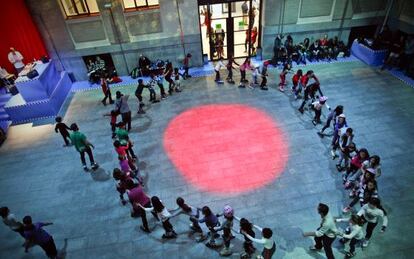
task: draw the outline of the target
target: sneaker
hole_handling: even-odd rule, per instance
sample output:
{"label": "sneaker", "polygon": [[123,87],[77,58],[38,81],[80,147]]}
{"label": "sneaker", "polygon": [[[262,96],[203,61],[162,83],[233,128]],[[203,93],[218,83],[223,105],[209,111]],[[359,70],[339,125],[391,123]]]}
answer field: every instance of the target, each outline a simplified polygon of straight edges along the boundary
{"label": "sneaker", "polygon": [[152,103],[159,103],[161,101],[157,100],[153,100]]}
{"label": "sneaker", "polygon": [[280,87],[279,86],[279,91],[282,92],[284,92],[284,89]]}
{"label": "sneaker", "polygon": [[337,156],[334,150],[331,150],[332,161],[333,160],[337,157]]}
{"label": "sneaker", "polygon": [[340,172],[342,171],[342,168],[340,164],[336,164],[336,167],[339,173]]}
{"label": "sneaker", "polygon": [[95,170],[100,166],[96,163],[92,163],[94,164],[91,164],[91,168],[94,170]]}
{"label": "sneaker", "polygon": [[363,248],[368,247],[370,241],[365,239],[362,244],[362,247],[365,247]]}
{"label": "sneaker", "polygon": [[343,208],[342,212],[345,213],[347,213],[351,211],[351,207],[347,206],[348,207]]}
{"label": "sneaker", "polygon": [[313,120],[312,121],[313,125],[316,126],[317,125],[317,121]]}
{"label": "sneaker", "polygon": [[136,113],[139,114],[144,114],[147,113],[143,110],[140,110]]}
{"label": "sneaker", "polygon": [[355,256],[357,254],[355,252],[351,253],[353,252],[346,252],[345,254],[346,258],[351,258]]}
{"label": "sneaker", "polygon": [[125,200],[121,200],[122,205],[124,205],[124,207],[127,203],[127,201]]}
{"label": "sneaker", "polygon": [[349,198],[354,198],[355,196],[355,194],[352,190],[349,194]]}
{"label": "sneaker", "polygon": [[268,88],[266,87],[261,87],[261,90],[266,90],[267,92]]}
{"label": "sneaker", "polygon": [[313,244],[313,246],[311,246],[308,248],[312,251],[321,251],[321,247],[320,249],[316,248]]}
{"label": "sneaker", "polygon": [[224,247],[220,252],[220,255],[223,256],[230,256],[232,253],[231,249],[229,248]]}
{"label": "sneaker", "polygon": [[303,114],[304,112],[303,108],[299,108],[298,111]]}
{"label": "sneaker", "polygon": [[89,171],[89,168],[85,165],[83,165],[83,170],[87,172]]}

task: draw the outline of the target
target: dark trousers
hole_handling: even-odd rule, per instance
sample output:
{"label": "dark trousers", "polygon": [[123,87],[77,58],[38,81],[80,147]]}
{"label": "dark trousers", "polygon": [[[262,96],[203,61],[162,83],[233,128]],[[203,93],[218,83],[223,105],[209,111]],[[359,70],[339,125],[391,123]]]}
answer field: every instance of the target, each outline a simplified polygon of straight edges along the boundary
{"label": "dark trousers", "polygon": [[109,86],[106,92],[105,91],[105,96],[102,101],[105,105],[106,104],[106,100],[109,98],[109,102],[112,103],[113,103],[113,101],[110,89],[109,90]]}
{"label": "dark trousers", "polygon": [[173,80],[172,81],[171,77],[165,77],[166,80],[169,84],[169,92],[171,95],[173,88],[174,85],[175,87],[175,84]]}
{"label": "dark trousers", "polygon": [[328,236],[324,235],[320,237],[314,237],[315,243],[315,248],[318,249],[322,249],[323,246],[327,259],[333,259],[335,258],[333,254],[332,247],[332,243],[334,242],[335,238],[329,238]]}
{"label": "dark trousers", "polygon": [[121,115],[123,123],[125,123],[127,131],[130,131],[131,127],[131,112],[129,111],[125,113],[122,113]]}
{"label": "dark trousers", "polygon": [[215,81],[220,81],[221,80],[220,73],[218,70],[215,70],[216,76],[215,77]]}
{"label": "dark trousers", "polygon": [[321,131],[323,132],[325,130],[330,127],[330,126],[332,119],[328,117],[328,118],[325,125],[324,126]]}
{"label": "dark trousers", "polygon": [[314,118],[315,122],[319,123],[320,121],[320,119],[322,111],[320,110],[315,109],[315,117]]}
{"label": "dark trousers", "polygon": [[45,251],[46,255],[50,258],[56,258],[57,256],[57,250],[53,239],[51,236],[50,240],[45,243],[44,243],[38,245]]}
{"label": "dark trousers", "polygon": [[188,66],[184,66],[184,73],[183,78],[186,79],[188,77],[190,77],[189,72],[189,67]]}
{"label": "dark trousers", "polygon": [[232,69],[228,69],[228,74],[227,79],[229,80],[233,80],[233,70]]}
{"label": "dark trousers", "polygon": [[263,75],[262,80],[260,87],[263,87],[261,88],[266,87],[267,83],[267,79],[265,75],[264,77]]}
{"label": "dark trousers", "polygon": [[244,71],[240,70],[241,76],[240,82],[242,83],[243,81],[243,83],[246,82],[246,71]]}
{"label": "dark trousers", "polygon": [[354,253],[355,249],[355,245],[357,244],[358,240],[354,238],[352,238],[349,245],[350,247],[350,252],[353,253]]}
{"label": "dark trousers", "polygon": [[115,123],[110,123],[111,127],[112,135],[112,137],[115,137],[116,133],[115,135],[116,125]]}
{"label": "dark trousers", "polygon": [[151,87],[150,89],[149,87],[150,97],[150,101],[152,101],[156,100],[156,94],[155,90]]}
{"label": "dark trousers", "polygon": [[81,161],[83,165],[86,165],[85,154],[86,153],[87,153],[91,163],[92,164],[94,163],[94,159],[92,151],[90,147],[88,145],[84,150],[80,152]]}
{"label": "dark trousers", "polygon": [[203,233],[202,232],[202,230],[199,224],[198,219],[194,217],[190,217],[190,221],[192,222],[194,230],[197,232]]}
{"label": "dark trousers", "polygon": [[168,219],[164,221],[163,220],[162,225],[166,233],[172,232],[174,230],[173,227],[169,221],[169,219]]}
{"label": "dark trousers", "polygon": [[69,145],[70,143],[70,137],[68,132],[62,133],[64,132],[60,132],[60,133],[63,138],[66,145]]}
{"label": "dark trousers", "polygon": [[371,223],[369,222],[367,223],[366,232],[365,239],[368,240],[371,238],[373,231],[377,225],[378,223],[379,222],[375,223]]}
{"label": "dark trousers", "polygon": [[[146,216],[146,214],[145,210],[138,206],[138,210],[140,214],[143,226],[145,229],[149,230],[148,223]],[[143,206],[146,208],[150,208],[152,207],[151,202],[149,202]],[[151,212],[156,219],[158,219],[158,217],[154,211]]]}
{"label": "dark trousers", "polygon": [[299,109],[300,109],[302,110],[309,99],[309,91],[308,89],[310,88],[306,88],[304,91],[304,98],[302,103]]}

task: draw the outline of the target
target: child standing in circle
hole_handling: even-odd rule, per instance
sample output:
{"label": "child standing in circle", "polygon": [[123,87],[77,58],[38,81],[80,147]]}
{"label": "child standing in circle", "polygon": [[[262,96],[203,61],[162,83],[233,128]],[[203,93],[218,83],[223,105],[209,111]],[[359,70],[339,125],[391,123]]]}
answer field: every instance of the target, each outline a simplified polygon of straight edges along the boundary
{"label": "child standing in circle", "polygon": [[233,225],[234,216],[234,212],[233,208],[228,205],[226,205],[223,210],[223,215],[225,219],[224,223],[219,227],[215,228],[216,231],[223,231],[223,235],[222,235],[224,243],[224,248],[220,251],[220,255],[223,256],[230,256],[232,253],[230,246],[230,242],[232,238],[233,237],[231,232]]}
{"label": "child standing in circle", "polygon": [[344,218],[336,219],[336,222],[344,222],[349,221],[349,226],[346,230],[345,233],[339,233],[339,236],[343,236],[340,240],[341,243],[346,244],[349,240],[350,242],[349,246],[350,248],[348,252],[346,252],[346,258],[351,258],[355,256],[356,255],[355,251],[355,247],[357,243],[363,239],[363,221],[361,217],[357,215],[352,215],[351,218],[345,219],[347,218]]}
{"label": "child standing in circle", "polygon": [[233,79],[233,68],[234,70],[233,64],[239,66],[239,65],[234,59],[232,54],[230,54],[228,58],[228,62],[226,66],[226,67],[228,71],[228,75],[226,79],[228,83],[234,84],[235,83]]}
{"label": "child standing in circle", "polygon": [[226,67],[223,63],[223,58],[219,58],[218,62],[216,64],[214,69],[215,69],[216,76],[215,77],[215,82],[218,83],[223,83],[223,81],[221,79],[220,73],[220,69]]}
{"label": "child standing in circle", "polygon": [[261,239],[257,239],[251,236],[247,233],[241,233],[243,234],[252,241],[256,243],[262,244],[264,246],[263,250],[261,254],[261,258],[266,259],[271,259],[274,254],[276,250],[276,246],[275,242],[272,238],[273,233],[271,229],[269,228],[262,228],[258,226],[254,225],[252,225],[262,233],[262,237]]}
{"label": "child standing in circle", "polygon": [[169,219],[171,215],[167,209],[163,204],[160,199],[156,196],[153,196],[151,199],[152,207],[145,207],[140,204],[138,204],[141,208],[147,212],[155,212],[162,223],[162,225],[166,233],[162,235],[162,238],[173,238],[177,237],[177,235],[173,228],[173,227],[169,221]]}
{"label": "child standing in circle", "polygon": [[284,88],[286,85],[286,75],[291,69],[291,68],[290,64],[285,64],[282,71],[279,76],[280,78],[279,87],[279,91],[284,92]]}
{"label": "child standing in circle", "polygon": [[296,94],[297,89],[298,85],[299,82],[301,78],[303,73],[301,69],[298,69],[297,71],[292,78],[292,86],[291,91]]}
{"label": "child standing in circle", "polygon": [[244,253],[241,254],[241,258],[251,258],[252,254],[254,253],[256,249],[254,246],[252,241],[246,236],[248,235],[253,238],[255,238],[255,233],[253,230],[253,226],[247,219],[243,218],[239,219],[240,225],[240,233],[242,233],[244,237],[244,244],[243,242]]}
{"label": "child standing in circle", "polygon": [[[215,241],[216,235],[215,227],[219,226],[219,221],[217,217],[211,210],[208,206],[204,206],[202,209],[203,218],[199,220],[199,223],[205,223],[205,224],[209,230],[210,239],[206,244],[206,246],[211,247],[215,247],[216,245]],[[197,239],[197,242],[201,242],[208,238],[204,235],[201,235],[199,239]]]}
{"label": "child standing in circle", "polygon": [[57,133],[59,132],[64,140],[65,144],[64,146],[70,146],[71,144],[70,139],[70,135],[68,131],[70,129],[66,124],[62,122],[62,118],[59,116],[55,118],[56,123],[55,128],[55,132]]}
{"label": "child standing in circle", "polygon": [[315,115],[313,121],[312,119],[312,123],[316,126],[316,124],[317,124],[321,123],[320,116],[321,118],[322,109],[326,102],[328,98],[329,97],[323,96],[322,96],[318,99],[320,100],[313,103],[312,104],[312,105],[314,109]]}
{"label": "child standing in circle", "polygon": [[326,129],[330,127],[331,121],[335,122],[334,123],[334,128],[336,123],[337,117],[341,114],[343,114],[344,107],[342,105],[338,105],[334,110],[330,112],[327,118],[326,124],[324,126],[318,134],[323,137],[323,133]]}
{"label": "child standing in circle", "polygon": [[181,213],[187,214],[187,215],[191,217],[189,218],[192,223],[191,223],[190,227],[193,231],[201,234],[203,233],[198,221],[200,213],[199,213],[201,209],[195,207],[189,206],[191,205],[186,204],[184,199],[180,197],[176,198],[176,202],[178,206],[178,208],[174,209],[174,213],[173,213],[172,217],[174,217]]}
{"label": "child standing in circle", "polygon": [[106,116],[110,116],[110,122],[112,134],[112,139],[114,139],[116,135],[115,133],[116,127],[116,125],[118,113],[116,110],[111,110],[111,112],[103,115]]}
{"label": "child standing in circle", "polygon": [[367,222],[366,233],[365,238],[363,243],[363,247],[367,247],[369,245],[370,239],[374,230],[378,223],[379,218],[382,218],[383,222],[383,224],[381,228],[381,232],[385,232],[388,222],[387,214],[383,207],[381,205],[381,201],[377,198],[371,198],[371,199],[368,204],[364,205],[359,211],[356,215],[361,216],[364,221]]}
{"label": "child standing in circle", "polygon": [[267,78],[268,74],[267,73],[267,69],[269,62],[270,61],[265,61],[262,66],[261,70],[261,74],[262,80],[260,85],[260,89],[263,90],[268,90],[267,83]]}
{"label": "child standing in circle", "polygon": [[181,92],[181,77],[182,77],[180,73],[179,74],[179,70],[176,66],[176,68],[174,68],[174,75],[175,91],[177,92]]}

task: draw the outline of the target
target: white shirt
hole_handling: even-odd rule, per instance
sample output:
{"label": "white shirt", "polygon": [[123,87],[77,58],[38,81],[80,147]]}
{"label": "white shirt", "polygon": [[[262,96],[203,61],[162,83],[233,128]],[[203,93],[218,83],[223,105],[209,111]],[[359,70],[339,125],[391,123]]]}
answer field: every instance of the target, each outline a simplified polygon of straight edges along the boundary
{"label": "white shirt", "polygon": [[[171,216],[170,212],[164,207],[164,209],[160,212],[156,212],[157,215],[161,220],[163,222],[169,219]],[[152,207],[150,208],[144,208],[144,210],[149,212],[154,211],[154,208]]]}
{"label": "white shirt", "polygon": [[331,216],[329,212],[325,217],[322,218],[321,226],[315,233],[316,237],[320,237],[324,235],[328,236],[330,238],[335,238],[336,236],[337,230],[335,222],[332,216]]}
{"label": "white shirt", "polygon": [[225,66],[221,60],[219,61],[218,61],[215,67],[215,71],[219,71],[221,68],[222,66],[224,69]]}
{"label": "white shirt", "polygon": [[10,213],[6,218],[3,218],[3,220],[4,224],[8,226],[10,229],[15,230],[19,229],[21,226],[21,225],[17,220],[15,216],[15,215]]}
{"label": "white shirt", "polygon": [[371,223],[376,223],[378,222],[378,218],[381,217],[383,220],[383,226],[387,226],[388,222],[388,218],[387,217],[382,210],[377,208],[373,209],[372,210],[369,206],[369,204],[365,204],[359,211],[357,214],[359,216],[364,216],[365,220]]}
{"label": "white shirt", "polygon": [[16,51],[13,53],[14,52],[9,52],[8,56],[8,60],[13,64],[16,69],[19,69],[25,66],[23,62],[22,63],[23,57],[20,52]]}
{"label": "white shirt", "polygon": [[[343,238],[350,239],[354,238],[358,240],[360,240],[364,238],[364,235],[362,226],[350,224],[351,229],[351,233],[349,234],[345,234],[344,233]],[[336,219],[336,222],[344,222],[349,221],[349,218],[343,218],[339,219]]]}

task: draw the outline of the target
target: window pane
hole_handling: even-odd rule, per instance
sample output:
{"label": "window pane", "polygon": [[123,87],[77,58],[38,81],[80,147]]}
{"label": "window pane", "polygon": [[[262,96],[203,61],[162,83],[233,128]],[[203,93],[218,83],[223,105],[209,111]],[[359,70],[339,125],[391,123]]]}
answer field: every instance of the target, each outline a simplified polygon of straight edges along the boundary
{"label": "window pane", "polygon": [[96,0],[86,0],[90,11],[90,13],[99,13],[99,10]]}
{"label": "window pane", "polygon": [[137,7],[145,7],[146,5],[146,0],[136,0]]}
{"label": "window pane", "polygon": [[79,14],[83,14],[87,13],[87,9],[85,4],[83,0],[75,0],[76,7],[78,11]]}
{"label": "window pane", "polygon": [[148,0],[148,5],[159,5],[159,0]]}
{"label": "window pane", "polygon": [[133,0],[123,0],[124,4],[124,8],[135,8],[135,1]]}
{"label": "window pane", "polygon": [[65,11],[67,16],[76,15],[76,13],[74,7],[73,8],[71,0],[62,0],[61,2],[63,7]]}

